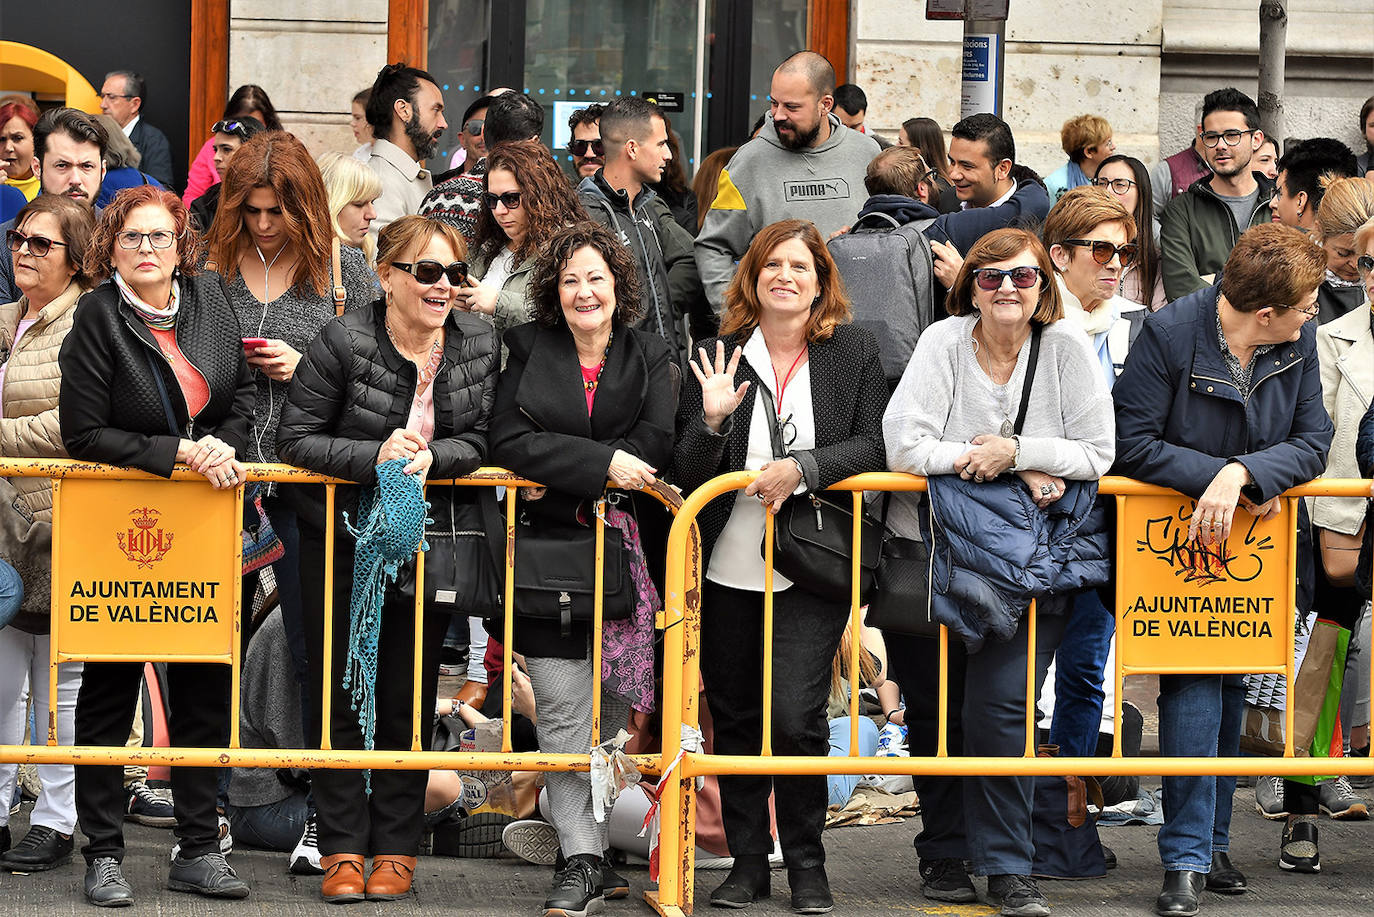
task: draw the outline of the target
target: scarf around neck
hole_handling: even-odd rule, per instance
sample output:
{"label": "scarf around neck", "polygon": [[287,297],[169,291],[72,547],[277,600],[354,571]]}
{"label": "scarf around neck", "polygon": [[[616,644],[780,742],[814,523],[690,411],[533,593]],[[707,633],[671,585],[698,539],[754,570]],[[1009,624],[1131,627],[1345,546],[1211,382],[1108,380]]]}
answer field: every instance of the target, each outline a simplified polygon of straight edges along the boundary
{"label": "scarf around neck", "polygon": [[1056,275],[1056,281],[1059,286],[1066,318],[1072,318],[1091,339],[1109,330],[1120,314],[1113,299],[1104,300],[1096,309],[1090,312],[1084,309],[1080,301],[1066,286],[1061,276]]}
{"label": "scarf around neck", "polygon": [[144,322],[152,328],[163,330],[169,330],[175,327],[180,301],[180,287],[179,276],[173,276],[169,301],[164,308],[157,308],[147,303],[138,295],[121,275],[116,271],[113,276],[114,281],[122,296]]}

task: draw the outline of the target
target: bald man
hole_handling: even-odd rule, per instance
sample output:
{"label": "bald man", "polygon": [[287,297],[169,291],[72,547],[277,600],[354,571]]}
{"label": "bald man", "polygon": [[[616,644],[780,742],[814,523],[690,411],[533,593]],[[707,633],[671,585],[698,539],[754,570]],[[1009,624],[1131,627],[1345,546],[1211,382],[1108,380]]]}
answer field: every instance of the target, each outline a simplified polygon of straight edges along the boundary
{"label": "bald man", "polygon": [[875,140],[846,127],[833,111],[835,78],[831,64],[820,54],[803,50],[786,59],[773,73],[770,90],[770,112],[756,138],[740,147],[721,173],[715,199],[695,243],[696,262],[706,294],[719,314],[723,308],[722,298],[736,266],[755,234],[770,223],[792,218],[812,220],[824,237],[850,224],[865,201],[864,177],[867,164],[880,150]]}

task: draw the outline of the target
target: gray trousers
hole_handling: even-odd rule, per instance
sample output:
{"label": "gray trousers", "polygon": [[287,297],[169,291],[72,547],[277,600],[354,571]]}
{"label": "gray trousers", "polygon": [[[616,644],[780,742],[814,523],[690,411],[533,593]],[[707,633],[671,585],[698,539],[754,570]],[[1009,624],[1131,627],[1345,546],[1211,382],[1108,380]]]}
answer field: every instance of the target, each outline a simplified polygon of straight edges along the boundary
{"label": "gray trousers", "polygon": [[[592,746],[592,696],[593,674],[591,660],[544,657],[526,657],[526,664],[535,698],[539,747],[542,752],[588,755]],[[597,824],[593,815],[590,776],[585,772],[548,772],[545,778],[552,823],[557,830],[563,855],[591,854],[600,857],[610,847],[607,832],[610,815],[608,810],[605,822]],[[601,742],[610,738],[627,723],[630,707],[625,700],[603,689],[601,697]]]}

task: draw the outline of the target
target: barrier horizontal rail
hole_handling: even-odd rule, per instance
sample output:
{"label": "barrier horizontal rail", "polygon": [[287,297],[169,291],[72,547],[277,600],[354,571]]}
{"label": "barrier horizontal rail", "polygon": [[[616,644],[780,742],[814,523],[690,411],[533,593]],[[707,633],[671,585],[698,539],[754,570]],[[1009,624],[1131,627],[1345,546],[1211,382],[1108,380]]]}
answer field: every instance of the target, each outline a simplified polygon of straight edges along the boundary
{"label": "barrier horizontal rail", "polygon": [[[664,749],[663,772],[669,776],[660,796],[663,808],[658,892],[646,893],[646,899],[661,915],[692,913],[694,872],[694,778],[706,775],[803,775],[854,774],[958,776],[1058,776],[1068,773],[1102,775],[1239,775],[1255,773],[1258,768],[1276,776],[1307,776],[1323,768],[1318,759],[1293,755],[1291,707],[1286,719],[1287,757],[1256,758],[1195,758],[1123,757],[1121,746],[1121,679],[1148,672],[1214,671],[1197,667],[1123,667],[1118,659],[1113,757],[1036,757],[1037,720],[1035,671],[1036,609],[1033,600],[1028,615],[1026,743],[1020,754],[1001,757],[949,756],[947,749],[948,713],[948,630],[941,626],[937,756],[929,757],[866,757],[858,755],[858,690],[850,691],[851,740],[847,756],[773,756],[771,750],[771,689],[773,517],[768,513],[763,539],[765,570],[762,750],[755,756],[730,756]],[[665,658],[683,660],[680,669],[670,671],[665,662],[664,735],[697,726],[696,685],[700,684],[699,649],[703,560],[698,549],[689,549],[685,535],[699,511],[715,498],[746,487],[759,472],[743,471],[718,476],[690,493],[679,510],[669,540],[665,610],[666,630]],[[854,541],[860,539],[860,502],[865,491],[917,492],[926,490],[925,478],[894,472],[875,472],[847,478],[826,489],[854,494]],[[1370,497],[1372,481],[1357,479],[1318,479],[1288,490],[1282,497],[1291,504],[1301,497]],[[1170,489],[1110,475],[1098,481],[1100,494],[1118,499],[1154,496],[1187,497]],[[851,553],[851,656],[846,660],[850,685],[858,683],[860,617],[857,549]],[[1292,602],[1286,608],[1288,658],[1285,666],[1238,666],[1223,669],[1236,672],[1281,671],[1292,686]],[[1374,759],[1344,759],[1341,769],[1350,774],[1374,774]],[[1114,564],[1124,563],[1120,536]],[[1119,600],[1113,614],[1120,624],[1123,614]],[[670,819],[679,827],[676,835],[668,829]],[[1374,680],[1374,653],[1370,656],[1371,676]]]}
{"label": "barrier horizontal rail", "polygon": [[[324,485],[326,510],[325,615],[321,748],[247,749],[238,746],[240,594],[237,574],[234,579],[232,652],[228,654],[176,654],[171,661],[229,663],[232,671],[230,737],[229,748],[60,746],[56,744],[56,711],[50,711],[47,745],[0,745],[0,761],[26,763],[129,764],[187,766],[290,767],[566,771],[590,769],[587,755],[512,752],[510,732],[513,615],[504,615],[503,751],[475,752],[432,752],[427,749],[427,731],[420,727],[430,717],[434,700],[419,697],[424,581],[424,552],[419,552],[416,567],[416,627],[412,743],[410,751],[331,749],[330,702],[333,596],[334,487],[356,483],[284,464],[244,463],[245,481],[232,491],[238,501],[244,485],[254,482]],[[42,477],[52,479],[56,489],[62,481],[92,480],[207,483],[203,476],[180,464],[174,468],[169,478],[134,469],[68,459],[32,459],[0,458],[0,477]],[[513,561],[516,488],[543,486],[500,467],[483,467],[464,477],[426,481],[426,488],[441,486],[507,487],[506,608],[513,606]],[[151,650],[147,653],[62,653],[61,661],[141,661],[163,655]],[[643,489],[671,511],[682,501],[674,489],[661,482]],[[658,754],[629,755],[643,773],[656,775],[660,758]],[[55,642],[49,677],[56,678],[58,648]],[[595,602],[595,629],[601,626],[601,596]],[[603,520],[598,513],[597,528],[601,531]]]}

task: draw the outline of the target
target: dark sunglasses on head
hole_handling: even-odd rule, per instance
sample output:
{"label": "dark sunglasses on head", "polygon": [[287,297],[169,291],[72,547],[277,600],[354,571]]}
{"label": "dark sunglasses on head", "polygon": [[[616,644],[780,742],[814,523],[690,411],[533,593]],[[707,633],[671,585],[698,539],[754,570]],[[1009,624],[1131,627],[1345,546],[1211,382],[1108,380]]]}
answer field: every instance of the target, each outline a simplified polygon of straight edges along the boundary
{"label": "dark sunglasses on head", "polygon": [[467,121],[463,127],[463,131],[470,136],[477,136],[482,134],[484,129],[484,119],[473,118]]}
{"label": "dark sunglasses on head", "polygon": [[975,282],[980,289],[987,291],[995,291],[1001,288],[1004,278],[1009,278],[1016,289],[1027,289],[1036,285],[1044,278],[1040,267],[1030,266],[1021,266],[1006,270],[991,268],[982,268],[972,271]]}
{"label": "dark sunglasses on head", "polygon": [[452,286],[463,286],[468,280],[468,264],[462,260],[454,261],[446,266],[437,261],[427,259],[412,263],[393,262],[392,266],[413,275],[418,282],[424,284],[436,284],[441,276],[446,276]]}
{"label": "dark sunglasses on head", "polygon": [[1109,263],[1115,255],[1119,254],[1122,266],[1133,264],[1138,252],[1138,247],[1134,242],[1118,246],[1106,241],[1071,239],[1060,243],[1066,245],[1090,248],[1094,261],[1100,264],[1105,265]]}
{"label": "dark sunglasses on head", "polygon": [[1363,274],[1374,272],[1374,256],[1366,254],[1359,256],[1356,263],[1358,271]]}
{"label": "dark sunglasses on head", "polygon": [[482,197],[486,208],[494,210],[498,203],[502,204],[509,210],[514,210],[520,208],[522,191],[508,191],[500,194],[485,192]]}
{"label": "dark sunglasses on head", "polygon": [[9,230],[6,234],[7,246],[12,253],[18,254],[22,248],[27,242],[29,253],[35,257],[40,258],[46,257],[52,246],[59,246],[66,247],[66,243],[56,241],[40,236],[26,236],[15,230]]}
{"label": "dark sunglasses on head", "polygon": [[600,157],[604,155],[604,148],[603,141],[599,138],[591,140],[581,139],[570,141],[567,148],[574,156],[585,156],[589,148],[594,156]]}
{"label": "dark sunglasses on head", "polygon": [[211,128],[211,133],[224,133],[237,136],[241,139],[245,140],[249,139],[249,128],[243,121],[235,119],[218,120]]}

